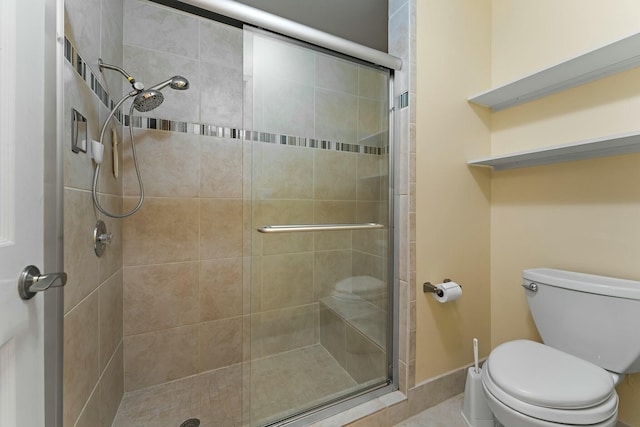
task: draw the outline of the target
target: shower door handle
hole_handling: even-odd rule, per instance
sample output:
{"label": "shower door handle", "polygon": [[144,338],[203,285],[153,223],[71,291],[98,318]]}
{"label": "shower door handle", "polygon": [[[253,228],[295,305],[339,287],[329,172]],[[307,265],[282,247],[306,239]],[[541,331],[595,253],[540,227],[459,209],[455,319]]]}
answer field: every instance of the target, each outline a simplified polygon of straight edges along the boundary
{"label": "shower door handle", "polygon": [[280,225],[269,225],[258,228],[257,231],[263,233],[280,233],[303,232],[330,231],[344,231],[355,230],[378,229],[383,229],[384,225],[376,223],[359,223],[355,224],[302,224]]}
{"label": "shower door handle", "polygon": [[36,266],[31,265],[26,267],[20,274],[18,282],[18,289],[20,297],[25,300],[31,299],[38,292],[44,291],[52,287],[60,287],[65,285],[67,280],[67,274],[64,272],[48,274],[42,275]]}

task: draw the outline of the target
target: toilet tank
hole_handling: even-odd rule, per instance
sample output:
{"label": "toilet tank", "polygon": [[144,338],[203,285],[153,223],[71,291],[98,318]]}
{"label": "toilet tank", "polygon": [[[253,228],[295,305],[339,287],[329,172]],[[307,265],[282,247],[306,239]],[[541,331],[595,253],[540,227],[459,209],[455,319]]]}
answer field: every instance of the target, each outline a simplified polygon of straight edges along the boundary
{"label": "toilet tank", "polygon": [[607,370],[618,373],[627,373],[640,372],[640,335],[637,330],[640,325],[640,282],[595,275],[543,268],[523,270],[523,286],[525,290],[528,304],[536,326],[544,343],[593,363]]}

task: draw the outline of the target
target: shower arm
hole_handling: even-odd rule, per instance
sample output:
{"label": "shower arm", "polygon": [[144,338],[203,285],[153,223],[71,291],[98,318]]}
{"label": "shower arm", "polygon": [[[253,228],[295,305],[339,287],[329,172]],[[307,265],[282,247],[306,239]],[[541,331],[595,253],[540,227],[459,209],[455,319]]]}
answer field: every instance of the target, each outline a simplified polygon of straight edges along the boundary
{"label": "shower arm", "polygon": [[104,63],[100,57],[98,60],[98,64],[101,72],[103,68],[116,71],[122,74],[131,84],[133,88],[138,93],[144,89],[144,84],[135,80],[135,78],[128,73],[122,68],[118,66]]}

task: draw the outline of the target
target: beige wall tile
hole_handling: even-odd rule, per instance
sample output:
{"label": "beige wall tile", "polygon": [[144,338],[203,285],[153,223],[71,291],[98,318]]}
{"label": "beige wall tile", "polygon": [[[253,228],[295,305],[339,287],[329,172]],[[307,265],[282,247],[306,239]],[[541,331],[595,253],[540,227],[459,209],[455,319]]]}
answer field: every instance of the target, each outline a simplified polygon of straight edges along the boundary
{"label": "beige wall tile", "polygon": [[356,197],[356,167],[357,155],[351,153],[337,152],[326,150],[313,150],[314,158],[314,199],[319,200],[354,200]]}
{"label": "beige wall tile", "polygon": [[356,222],[356,201],[314,201],[314,212],[315,222],[319,224],[334,223],[352,223]]}
{"label": "beige wall tile", "polygon": [[354,276],[359,276],[366,275],[374,277],[384,281],[385,280],[384,273],[386,271],[384,267],[385,259],[379,256],[372,255],[354,250],[352,253],[352,271]]}
{"label": "beige wall tile", "polygon": [[[100,278],[100,282],[103,282],[113,275],[114,273],[122,268],[123,259],[122,252],[122,220],[108,217],[105,215],[101,215],[101,219],[105,222],[107,232],[112,234],[112,241],[106,245],[105,250],[99,260]],[[123,212],[123,205],[121,196],[101,196],[101,205],[110,212],[117,213]]]}
{"label": "beige wall tile", "polygon": [[341,280],[350,277],[352,274],[351,250],[336,250],[330,251],[315,252],[314,269],[314,297],[317,299],[330,295],[334,288],[336,283]]}
{"label": "beige wall tile", "polygon": [[[128,29],[136,28],[136,31],[125,31],[124,36],[124,43],[140,46],[193,58],[199,58],[198,40],[199,36],[199,29],[197,17],[151,3],[138,1],[125,1],[124,25]],[[144,82],[152,85],[152,82]]]}
{"label": "beige wall tile", "polygon": [[[147,198],[139,212],[123,221],[123,249],[124,265],[137,265],[198,260],[199,203],[197,199],[169,199]],[[138,201],[134,198],[125,198],[125,209],[131,209]]]}
{"label": "beige wall tile", "polygon": [[124,365],[123,346],[121,342],[107,367],[99,384],[100,394],[101,422],[101,427],[110,427],[114,420],[124,393]]}
{"label": "beige wall tile", "polygon": [[323,232],[317,232],[313,233],[314,237],[314,249],[317,251],[339,249],[351,249],[352,243],[352,231],[333,231],[329,232],[325,231]]}
{"label": "beige wall tile", "polygon": [[93,427],[102,426],[100,416],[101,407],[100,409],[99,389],[95,388],[87,403],[75,424],[66,424],[66,420],[62,427]]}
{"label": "beige wall tile", "polygon": [[254,188],[253,192],[254,198],[258,200],[271,199],[311,199],[313,195],[313,154],[314,150],[303,147],[284,146],[276,144],[255,144],[253,148],[254,164]]}
{"label": "beige wall tile", "polygon": [[262,313],[262,342],[264,355],[274,354],[313,344],[315,341],[315,311],[318,304],[312,304],[304,306]]}
{"label": "beige wall tile", "polygon": [[162,264],[148,266],[124,267],[124,332],[127,336],[196,323],[200,319],[198,302],[199,286],[198,262]]}
{"label": "beige wall tile", "polygon": [[358,94],[358,66],[349,61],[337,58],[330,55],[316,54],[316,78],[315,82],[318,87],[347,93]]}
{"label": "beige wall tile", "polygon": [[68,281],[65,287],[65,313],[68,311],[97,287],[99,283],[99,260],[94,251],[93,242],[93,230],[96,220],[94,214],[90,193],[66,188],[64,192],[64,237],[64,251],[65,255],[64,268],[68,276]]}
{"label": "beige wall tile", "polygon": [[381,378],[386,376],[386,355],[381,349],[366,338],[351,326],[346,325],[346,341],[347,339],[346,353],[347,371],[359,384],[376,378]]}
{"label": "beige wall tile", "polygon": [[207,321],[239,316],[242,315],[243,305],[243,281],[242,258],[229,258],[214,260],[206,260],[200,262],[200,269],[199,278],[200,288],[199,293],[200,315],[200,321]]}
{"label": "beige wall tile", "polygon": [[227,198],[242,198],[242,187],[243,161],[242,152],[242,142],[238,140],[229,140],[207,137],[200,137],[201,148],[200,169],[200,197]]}
{"label": "beige wall tile", "polygon": [[198,354],[198,325],[192,325],[126,337],[124,341],[125,391],[131,391],[180,378],[197,373],[199,369]]}
{"label": "beige wall tile", "polygon": [[[310,200],[255,200],[252,205],[253,209],[253,229],[267,225],[313,224],[313,202]],[[254,240],[259,238],[262,243],[262,254],[269,255],[274,254],[300,252],[313,250],[313,233],[267,234],[261,234],[254,230],[253,231]]]}
{"label": "beige wall tile", "polygon": [[122,269],[114,275],[98,289],[99,307],[100,366],[100,370],[102,371],[121,342],[123,335],[123,278]]}
{"label": "beige wall tile", "polygon": [[[197,197],[200,189],[199,181],[200,177],[200,139],[197,135],[146,129],[136,129],[134,133],[138,165],[143,179],[145,194],[150,197]],[[130,197],[138,197],[140,192],[132,155],[128,131],[125,138],[126,149],[123,156],[124,195]]]}
{"label": "beige wall tile", "polygon": [[357,200],[379,201],[382,194],[381,189],[384,181],[386,184],[386,174],[383,170],[382,164],[386,161],[386,158],[382,158],[378,156],[362,154],[357,155]]}
{"label": "beige wall tile", "polygon": [[73,426],[97,381],[99,376],[99,349],[98,322],[98,293],[93,293],[64,316],[64,349],[63,370],[64,374],[63,383],[64,402],[63,407],[64,426]]}
{"label": "beige wall tile", "polygon": [[346,369],[346,336],[345,323],[343,319],[335,314],[332,310],[328,309],[324,304],[320,303],[320,341],[322,345],[338,362],[342,367]]}
{"label": "beige wall tile", "polygon": [[242,317],[234,317],[236,318],[225,319],[208,322],[200,323],[200,351],[201,371],[211,370],[241,362],[242,360],[242,347],[243,325]]}
{"label": "beige wall tile", "polygon": [[347,143],[355,143],[357,136],[357,97],[353,95],[316,88],[315,93],[315,115],[316,137],[333,141],[337,141]]}
{"label": "beige wall tile", "polygon": [[374,229],[370,230],[358,230],[353,232],[353,249],[370,255],[383,256],[388,251],[388,238],[389,230],[385,229]]}
{"label": "beige wall tile", "polygon": [[263,262],[262,269],[262,307],[265,311],[307,304],[313,302],[314,256],[312,252],[266,256],[262,257]]}
{"label": "beige wall tile", "polygon": [[238,257],[242,256],[243,220],[243,211],[242,200],[238,199],[202,199],[200,202],[200,218],[201,222],[200,233],[200,259],[209,259]]}
{"label": "beige wall tile", "polygon": [[389,223],[388,216],[388,205],[386,202],[372,201],[357,201],[357,209],[356,222],[369,222],[380,223],[386,225]]}
{"label": "beige wall tile", "polygon": [[388,120],[382,115],[387,113],[387,107],[386,102],[372,100],[360,97],[358,100],[358,122],[357,126],[359,142],[367,143],[367,138],[373,136],[379,137],[379,134],[388,127]]}
{"label": "beige wall tile", "polygon": [[387,91],[387,82],[386,73],[369,67],[361,66],[359,68],[359,96],[377,100],[385,100]]}

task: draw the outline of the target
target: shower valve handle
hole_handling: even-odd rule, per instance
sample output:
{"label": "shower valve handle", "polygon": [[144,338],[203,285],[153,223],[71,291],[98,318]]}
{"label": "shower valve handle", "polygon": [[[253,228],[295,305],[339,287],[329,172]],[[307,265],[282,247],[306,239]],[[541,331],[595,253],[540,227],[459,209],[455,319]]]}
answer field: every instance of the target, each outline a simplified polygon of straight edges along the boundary
{"label": "shower valve handle", "polygon": [[102,233],[104,234],[100,234],[97,238],[98,241],[104,243],[111,243],[111,242],[113,235],[112,233]]}

